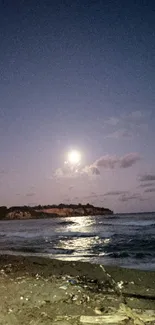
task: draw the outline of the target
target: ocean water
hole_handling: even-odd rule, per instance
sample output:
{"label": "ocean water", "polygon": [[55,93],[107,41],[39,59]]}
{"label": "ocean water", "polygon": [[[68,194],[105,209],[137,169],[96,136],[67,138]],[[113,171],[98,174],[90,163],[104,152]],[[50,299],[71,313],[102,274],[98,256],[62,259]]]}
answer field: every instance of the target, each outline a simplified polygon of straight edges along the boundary
{"label": "ocean water", "polygon": [[155,213],[150,213],[146,214],[124,214],[109,216],[98,216],[76,217],[60,218],[33,220],[0,221],[0,254],[15,254],[45,256],[65,260],[73,260],[88,261],[92,263],[101,263],[105,265],[117,265],[123,267],[150,270],[155,270]]}

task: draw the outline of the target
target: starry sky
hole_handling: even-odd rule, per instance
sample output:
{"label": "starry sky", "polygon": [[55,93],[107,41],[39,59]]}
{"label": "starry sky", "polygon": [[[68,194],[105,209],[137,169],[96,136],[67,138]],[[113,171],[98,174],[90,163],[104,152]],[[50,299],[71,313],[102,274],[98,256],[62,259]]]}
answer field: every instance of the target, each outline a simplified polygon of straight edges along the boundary
{"label": "starry sky", "polygon": [[[107,207],[117,212],[155,211],[155,43],[155,5],[154,1],[135,0],[117,1],[66,0],[62,1],[40,0],[16,0],[12,1],[0,0],[0,7],[0,154],[0,205],[25,205],[69,203],[87,203]],[[79,150],[82,156],[80,168],[76,172],[65,166],[66,155],[71,149]]]}

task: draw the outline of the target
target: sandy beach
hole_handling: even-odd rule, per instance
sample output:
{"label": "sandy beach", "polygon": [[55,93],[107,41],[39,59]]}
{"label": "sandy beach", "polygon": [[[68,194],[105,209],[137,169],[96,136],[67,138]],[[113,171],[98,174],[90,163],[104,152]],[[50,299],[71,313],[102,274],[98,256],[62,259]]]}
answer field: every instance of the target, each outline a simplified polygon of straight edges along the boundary
{"label": "sandy beach", "polygon": [[155,272],[142,271],[126,269],[122,269],[118,267],[110,267],[80,262],[70,262],[34,257],[11,256],[2,255],[0,258],[0,293],[1,297],[0,314],[0,324],[3,325],[24,325],[28,324],[33,325],[39,325],[43,324],[50,325],[107,324],[155,324]]}

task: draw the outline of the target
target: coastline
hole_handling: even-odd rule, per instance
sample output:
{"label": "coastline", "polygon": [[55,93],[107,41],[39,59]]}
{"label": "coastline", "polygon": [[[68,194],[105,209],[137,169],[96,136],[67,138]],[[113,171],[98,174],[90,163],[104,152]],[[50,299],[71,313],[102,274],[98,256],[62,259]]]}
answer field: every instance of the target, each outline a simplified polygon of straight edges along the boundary
{"label": "coastline", "polygon": [[[56,260],[40,257],[31,257],[8,255],[0,255],[0,262],[1,305],[0,310],[0,324],[26,324],[37,325],[44,324],[71,325],[82,324],[82,320],[86,320],[85,318],[79,318],[83,315],[87,316],[89,321],[94,318],[96,324],[95,317],[100,321],[107,315],[113,317],[113,313],[118,311],[121,303],[125,304],[125,309],[130,310],[137,309],[142,312],[145,310],[155,310],[155,271],[142,271],[109,266],[102,266],[85,262],[73,262]],[[147,324],[154,324],[155,322]]]}
{"label": "coastline", "polygon": [[0,220],[16,220],[37,219],[41,219],[63,217],[70,217],[87,216],[104,215],[102,216],[109,215],[113,215],[113,211],[107,208],[100,207],[96,207],[92,205],[89,204],[83,205],[79,203],[78,205],[76,204],[72,204],[68,205],[64,204],[56,205],[52,205],[40,206],[42,205],[32,207],[28,206],[24,206],[14,207],[7,208],[6,206],[0,206]]}

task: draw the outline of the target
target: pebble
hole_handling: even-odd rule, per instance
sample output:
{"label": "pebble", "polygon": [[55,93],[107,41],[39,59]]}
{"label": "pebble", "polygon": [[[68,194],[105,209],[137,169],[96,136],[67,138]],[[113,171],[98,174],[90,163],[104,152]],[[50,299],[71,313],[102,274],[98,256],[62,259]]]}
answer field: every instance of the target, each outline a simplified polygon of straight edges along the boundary
{"label": "pebble", "polygon": [[41,316],[46,317],[48,316],[46,312],[41,312]]}
{"label": "pebble", "polygon": [[73,295],[72,298],[73,302],[74,301],[78,300],[78,296],[77,295]]}

